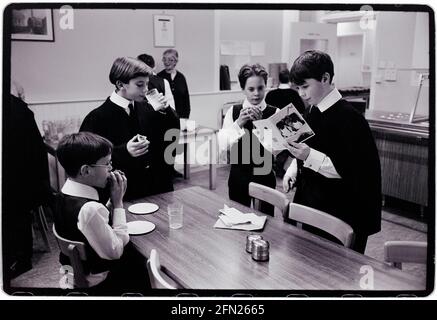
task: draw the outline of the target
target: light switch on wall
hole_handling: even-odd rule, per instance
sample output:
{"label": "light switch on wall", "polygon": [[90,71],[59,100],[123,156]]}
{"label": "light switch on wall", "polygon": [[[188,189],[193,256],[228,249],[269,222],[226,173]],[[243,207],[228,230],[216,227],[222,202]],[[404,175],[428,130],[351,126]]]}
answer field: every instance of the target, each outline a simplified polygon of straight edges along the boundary
{"label": "light switch on wall", "polygon": [[394,69],[396,66],[394,61],[387,61],[387,68],[392,69]]}
{"label": "light switch on wall", "polygon": [[375,83],[379,84],[380,83],[383,81],[383,77],[381,73],[378,72],[375,76]]}
{"label": "light switch on wall", "polygon": [[379,68],[386,68],[386,61],[384,60],[380,60],[379,63]]}
{"label": "light switch on wall", "polygon": [[397,70],[395,69],[386,69],[384,73],[384,80],[387,81],[396,81],[397,77]]}

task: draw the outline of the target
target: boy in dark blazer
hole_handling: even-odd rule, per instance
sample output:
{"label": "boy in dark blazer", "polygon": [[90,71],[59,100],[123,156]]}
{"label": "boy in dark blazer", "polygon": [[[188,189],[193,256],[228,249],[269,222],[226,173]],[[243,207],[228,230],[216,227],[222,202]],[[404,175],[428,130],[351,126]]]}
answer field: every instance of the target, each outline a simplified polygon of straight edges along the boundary
{"label": "boy in dark blazer", "polygon": [[346,222],[353,228],[356,237],[353,249],[364,254],[368,236],[381,230],[381,172],[378,152],[368,124],[364,117],[355,110],[347,101],[343,100],[341,95],[333,85],[334,67],[329,55],[321,51],[309,50],[296,59],[290,71],[290,81],[296,85],[300,96],[304,100],[310,105],[304,116],[316,135],[304,143],[293,143],[289,146],[289,150],[295,158],[284,176],[284,188],[287,192],[291,186],[296,185],[296,191],[294,202],[324,211]]}
{"label": "boy in dark blazer", "polygon": [[129,181],[126,193],[126,199],[133,199],[149,195],[173,190],[172,178],[169,164],[165,162],[164,151],[172,141],[164,141],[164,134],[167,129],[179,128],[179,120],[173,109],[168,106],[165,98],[160,94],[161,109],[156,110],[144,100],[148,87],[149,77],[153,71],[145,64],[135,58],[123,57],[115,60],[111,69],[109,77],[111,83],[115,86],[115,90],[101,106],[91,111],[84,119],[80,131],[89,131],[100,135],[112,142],[114,146],[113,157],[114,168],[122,170],[126,175]]}

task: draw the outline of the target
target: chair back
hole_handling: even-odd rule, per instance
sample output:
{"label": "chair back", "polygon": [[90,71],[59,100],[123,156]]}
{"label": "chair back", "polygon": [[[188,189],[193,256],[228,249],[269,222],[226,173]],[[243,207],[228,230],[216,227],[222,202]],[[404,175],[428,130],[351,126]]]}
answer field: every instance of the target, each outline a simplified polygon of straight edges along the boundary
{"label": "chair back", "polygon": [[147,261],[147,268],[152,289],[176,289],[181,286],[179,285],[172,279],[163,272],[160,263],[158,254],[156,250],[152,248],[149,259]]}
{"label": "chair back", "polygon": [[426,264],[427,260],[427,243],[418,241],[387,241],[384,245],[384,260],[389,263],[402,270],[402,263],[413,263]]}
{"label": "chair back", "polygon": [[53,225],[53,232],[61,252],[65,255],[69,257],[73,269],[74,275],[74,286],[77,288],[86,288],[90,286],[86,278],[86,275],[84,271],[83,262],[87,260],[85,245],[83,242],[72,241],[62,237],[56,232],[55,225]]}
{"label": "chair back", "polygon": [[284,219],[287,215],[289,200],[286,195],[279,191],[274,189],[257,183],[251,182],[249,185],[249,195],[252,197],[254,210],[260,210],[260,201],[264,201],[272,205],[280,211],[282,216]]}
{"label": "chair back", "polygon": [[322,211],[298,204],[294,203],[289,203],[288,218],[297,221],[300,228],[302,224],[306,224],[315,227],[328,233],[341,241],[344,246],[350,248],[353,246],[355,235],[351,226],[343,221],[333,216]]}
{"label": "chair back", "polygon": [[240,104],[242,103],[242,100],[237,101],[229,102],[228,102],[222,105],[224,106],[220,107],[218,114],[217,124],[219,129],[222,128],[225,116],[228,110],[234,105]]}

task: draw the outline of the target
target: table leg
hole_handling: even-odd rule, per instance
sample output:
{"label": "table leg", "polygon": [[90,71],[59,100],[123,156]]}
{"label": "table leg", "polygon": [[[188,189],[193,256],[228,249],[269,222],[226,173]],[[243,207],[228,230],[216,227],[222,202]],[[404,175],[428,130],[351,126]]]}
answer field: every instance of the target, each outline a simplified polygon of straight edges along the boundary
{"label": "table leg", "polygon": [[190,179],[190,169],[189,156],[188,143],[184,143],[184,179]]}
{"label": "table leg", "polygon": [[216,180],[217,172],[216,161],[215,152],[214,139],[212,138],[210,139],[209,140],[209,153],[210,157],[209,168],[209,189],[212,190],[216,189]]}

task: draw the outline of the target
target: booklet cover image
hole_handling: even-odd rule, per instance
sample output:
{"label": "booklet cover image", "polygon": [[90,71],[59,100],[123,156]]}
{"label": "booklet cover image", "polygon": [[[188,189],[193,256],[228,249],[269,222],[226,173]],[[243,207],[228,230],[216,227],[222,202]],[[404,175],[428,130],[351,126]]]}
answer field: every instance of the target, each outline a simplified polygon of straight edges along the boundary
{"label": "booklet cover image", "polygon": [[273,151],[280,151],[286,149],[287,144],[291,142],[299,143],[305,141],[315,135],[313,131],[303,117],[296,109],[293,104],[289,104],[281,110],[267,119],[255,121],[253,123],[257,129],[255,133],[264,147]]}

